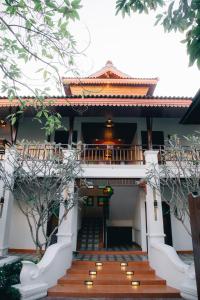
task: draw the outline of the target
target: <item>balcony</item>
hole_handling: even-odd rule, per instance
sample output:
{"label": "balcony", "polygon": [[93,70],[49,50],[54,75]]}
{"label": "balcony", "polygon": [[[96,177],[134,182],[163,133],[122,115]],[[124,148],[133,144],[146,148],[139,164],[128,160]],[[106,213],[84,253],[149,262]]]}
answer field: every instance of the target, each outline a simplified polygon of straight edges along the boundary
{"label": "balcony", "polygon": [[[84,164],[103,164],[126,165],[145,165],[144,153],[145,149],[140,145],[112,145],[98,144],[100,145],[92,144],[77,144],[72,146],[60,144],[52,144],[33,144],[17,145],[17,148],[20,154],[20,159],[26,158],[42,160],[48,160],[57,157],[60,163],[63,159],[64,155],[63,151],[76,149],[79,151],[78,155],[78,159]],[[174,156],[172,157],[170,153],[163,155],[165,147],[163,146],[156,146],[156,151],[158,151],[158,160],[159,164],[165,164],[174,160]],[[189,147],[185,147],[183,152],[177,153],[177,159],[186,160],[193,160],[192,154]],[[0,143],[0,160],[5,160],[5,155],[6,149],[10,147],[8,144],[4,145]]]}
{"label": "balcony", "polygon": [[97,144],[99,145],[93,144],[83,144],[81,148],[81,161],[85,164],[144,164],[144,158],[143,153],[142,146],[136,145],[113,145]]}

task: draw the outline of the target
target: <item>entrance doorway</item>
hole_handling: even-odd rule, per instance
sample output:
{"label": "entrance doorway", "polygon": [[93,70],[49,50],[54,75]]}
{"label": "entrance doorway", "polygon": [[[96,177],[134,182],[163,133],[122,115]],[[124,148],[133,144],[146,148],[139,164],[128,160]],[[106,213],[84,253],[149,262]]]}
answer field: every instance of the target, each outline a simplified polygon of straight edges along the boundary
{"label": "entrance doorway", "polygon": [[132,248],[133,247],[132,234],[132,228],[130,227],[108,227],[107,232],[107,244],[109,248],[125,246],[124,247]]}
{"label": "entrance doorway", "polygon": [[[81,224],[78,236],[78,250],[100,250],[104,249],[111,250],[128,250],[137,251],[142,249],[142,244],[146,252],[144,244],[144,237],[146,233],[145,204],[141,205],[140,198],[139,188],[137,183],[138,179],[123,178],[125,179],[100,179],[88,178],[87,181],[93,184],[88,189],[86,195],[85,193],[86,198],[81,210],[81,222],[78,223]],[[112,188],[113,193],[110,197],[103,199],[102,189],[108,186]]]}

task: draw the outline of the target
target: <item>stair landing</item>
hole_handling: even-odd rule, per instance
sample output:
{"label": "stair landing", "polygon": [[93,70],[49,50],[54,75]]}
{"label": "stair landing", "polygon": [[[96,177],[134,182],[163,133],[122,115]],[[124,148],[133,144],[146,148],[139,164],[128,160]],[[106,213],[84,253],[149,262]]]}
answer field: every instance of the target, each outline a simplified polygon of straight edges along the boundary
{"label": "stair landing", "polygon": [[[148,261],[132,262],[128,262],[128,266],[122,269],[119,262],[108,262],[110,261],[103,262],[103,267],[96,267],[95,262],[87,261],[74,261],[70,270],[68,270],[67,274],[58,280],[58,284],[48,290],[48,297],[86,298],[140,298],[147,298],[151,299],[160,298],[181,298],[178,290],[167,286],[165,280],[162,279],[155,275],[155,271],[150,267]],[[93,286],[86,286],[84,283],[85,280],[93,280]],[[97,270],[97,275],[93,276],[89,276],[89,270]],[[130,281],[139,281],[140,285],[138,286],[132,286]],[[128,276],[126,275],[126,271],[133,271],[134,275]]]}

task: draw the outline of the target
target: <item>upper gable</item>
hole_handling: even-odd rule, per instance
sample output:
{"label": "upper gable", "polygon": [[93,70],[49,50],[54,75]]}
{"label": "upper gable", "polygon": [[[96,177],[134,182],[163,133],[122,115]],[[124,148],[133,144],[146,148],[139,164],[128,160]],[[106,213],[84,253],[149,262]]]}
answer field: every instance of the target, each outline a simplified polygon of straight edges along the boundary
{"label": "upper gable", "polygon": [[107,78],[114,79],[120,79],[131,78],[131,76],[129,76],[126,74],[120,71],[115,67],[111,61],[107,61],[106,65],[101,69],[88,77],[91,78],[100,78],[109,79]]}
{"label": "upper gable", "polygon": [[66,95],[122,95],[145,96],[152,95],[158,81],[158,78],[135,78],[128,75],[120,71],[113,65],[111,61],[108,61],[104,67],[98,71],[88,77],[82,78],[63,78],[63,83],[65,90]]}

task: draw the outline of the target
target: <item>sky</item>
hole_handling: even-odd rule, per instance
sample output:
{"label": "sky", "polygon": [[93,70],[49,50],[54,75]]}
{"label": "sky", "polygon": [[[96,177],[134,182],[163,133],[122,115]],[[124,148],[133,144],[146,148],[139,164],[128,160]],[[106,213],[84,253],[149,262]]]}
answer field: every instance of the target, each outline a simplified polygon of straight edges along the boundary
{"label": "sky", "polygon": [[88,76],[103,67],[107,60],[111,60],[118,69],[134,77],[159,77],[159,81],[156,89],[153,95],[170,96],[194,96],[200,86],[200,71],[196,66],[188,67],[189,60],[187,54],[186,45],[179,42],[185,38],[179,33],[164,33],[162,26],[154,26],[155,20],[155,14],[147,15],[141,15],[135,14],[130,17],[123,18],[119,15],[115,16],[115,0],[82,0],[83,7],[80,11],[80,22],[73,23],[72,30],[78,42],[78,47],[80,51],[87,47],[82,56],[77,59],[82,76]]}
{"label": "sky", "polygon": [[[158,77],[159,81],[156,89],[154,93],[155,96],[179,96],[194,97],[200,86],[200,71],[195,65],[191,67],[188,66],[189,60],[186,49],[186,45],[180,42],[185,37],[179,33],[165,33],[162,25],[154,26],[156,13],[147,15],[141,14],[133,14],[124,18],[120,15],[115,16],[115,0],[81,0],[83,8],[79,11],[80,17],[80,21],[70,22],[69,29],[74,36],[77,43],[77,47],[80,53],[75,59],[78,73],[83,77],[92,74],[102,68],[108,60],[111,60],[116,68],[133,77]],[[32,61],[24,65],[18,62],[25,75],[24,79],[27,85],[36,88],[43,89],[45,85],[52,88],[48,95],[59,95],[64,94],[64,90],[56,90],[55,80],[52,75],[51,80],[45,83],[41,74],[36,71],[41,67],[39,62],[36,63]],[[60,65],[59,70],[60,76],[69,76],[74,75]],[[30,90],[22,89],[17,93],[20,95],[31,95]],[[0,73],[0,82],[2,76]]]}

